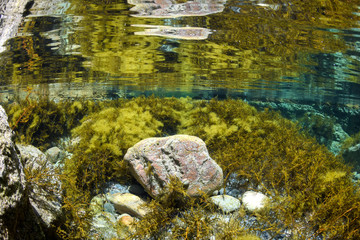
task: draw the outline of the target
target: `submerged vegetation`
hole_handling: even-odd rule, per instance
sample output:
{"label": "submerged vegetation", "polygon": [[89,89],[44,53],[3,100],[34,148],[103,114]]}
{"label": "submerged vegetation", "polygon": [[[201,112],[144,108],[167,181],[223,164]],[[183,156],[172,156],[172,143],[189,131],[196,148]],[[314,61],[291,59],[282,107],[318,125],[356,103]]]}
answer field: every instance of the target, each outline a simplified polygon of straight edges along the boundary
{"label": "submerged vegetation", "polygon": [[347,164],[351,165],[355,171],[360,171],[360,160],[359,156],[360,152],[360,131],[352,136],[348,137],[343,143],[341,152]]}
{"label": "submerged vegetation", "polygon": [[[176,99],[172,98],[140,97],[132,99],[122,99],[100,102],[80,101],[55,103],[44,99],[37,101],[14,103],[6,106],[10,124],[15,127],[19,141],[45,149],[53,142],[68,134],[74,141],[67,150],[72,153],[71,158],[65,160],[62,175],[64,194],[64,208],[67,214],[66,222],[59,229],[59,237],[70,239],[82,239],[88,237],[91,218],[91,212],[88,207],[91,198],[101,191],[103,184],[109,180],[124,181],[133,181],[123,160],[126,150],[138,141],[148,137],[181,134],[195,135],[204,140],[207,145],[210,155],[223,169],[226,183],[234,188],[260,191],[271,198],[265,210],[253,213],[257,220],[244,225],[246,214],[243,208],[233,214],[230,220],[224,221],[216,214],[216,210],[208,204],[207,196],[197,199],[186,196],[180,183],[174,179],[167,194],[158,199],[153,199],[149,205],[151,212],[135,224],[135,232],[129,232],[129,239],[155,239],[167,235],[180,239],[209,239],[210,235],[225,239],[257,239],[261,232],[265,232],[273,238],[287,229],[292,239],[313,239],[318,236],[328,239],[358,239],[360,235],[360,200],[359,187],[351,181],[350,168],[345,165],[340,157],[336,157],[323,146],[318,144],[315,139],[300,131],[301,127],[292,122],[281,117],[279,113],[267,110],[260,112],[241,100],[224,100],[196,101],[189,98]],[[28,104],[32,104],[31,112],[24,121],[17,121]],[[230,180],[230,175],[236,178]]]}

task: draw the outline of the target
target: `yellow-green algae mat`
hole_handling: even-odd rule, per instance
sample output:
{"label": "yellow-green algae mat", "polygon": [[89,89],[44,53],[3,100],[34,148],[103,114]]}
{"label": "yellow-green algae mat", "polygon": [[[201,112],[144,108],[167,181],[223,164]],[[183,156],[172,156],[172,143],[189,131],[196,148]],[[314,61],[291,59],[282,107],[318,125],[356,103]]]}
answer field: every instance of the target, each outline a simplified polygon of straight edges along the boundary
{"label": "yellow-green algae mat", "polygon": [[[247,186],[238,186],[249,189],[258,189],[272,199],[263,211],[255,213],[257,221],[243,229],[242,222],[245,214],[242,208],[228,223],[221,225],[210,217],[212,210],[205,195],[199,199],[188,198],[176,178],[169,188],[169,193],[158,199],[152,200],[149,206],[153,210],[135,225],[135,230],[126,232],[129,239],[157,239],[170,234],[173,238],[190,239],[208,239],[211,235],[219,239],[256,239],[255,235],[265,231],[274,237],[284,229],[289,229],[293,239],[313,239],[321,235],[325,239],[360,239],[360,202],[359,187],[352,182],[350,168],[343,164],[342,159],[335,156],[305,133],[294,123],[269,110],[260,112],[241,100],[217,100],[203,101],[186,98],[173,98],[139,97],[132,99],[121,99],[109,101],[66,101],[55,103],[45,99],[37,101],[29,99],[6,106],[10,122],[17,134],[17,141],[34,145],[44,150],[49,146],[49,142],[57,140],[65,134],[71,134],[72,140],[78,137],[79,141],[74,147],[67,149],[72,153],[72,157],[66,160],[61,174],[64,191],[64,207],[67,215],[65,223],[57,227],[60,238],[77,239],[88,237],[91,212],[87,210],[88,203],[105,182],[111,179],[121,182],[132,180],[123,161],[123,157],[128,148],[144,138],[177,134],[185,134],[197,136],[204,140],[211,156],[223,169],[226,182],[228,176],[233,172],[239,180],[248,179]],[[119,231],[123,231],[124,226],[118,225]]]}

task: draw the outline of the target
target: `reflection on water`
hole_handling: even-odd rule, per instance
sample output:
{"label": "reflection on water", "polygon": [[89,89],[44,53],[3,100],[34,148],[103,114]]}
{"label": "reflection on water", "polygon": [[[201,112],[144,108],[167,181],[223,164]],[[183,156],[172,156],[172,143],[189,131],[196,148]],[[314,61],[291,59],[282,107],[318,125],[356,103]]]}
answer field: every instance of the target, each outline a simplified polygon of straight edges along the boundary
{"label": "reflection on water", "polygon": [[82,96],[119,96],[144,93],[149,94],[207,96],[217,95],[250,98],[329,102],[360,104],[360,49],[359,8],[356,0],[342,1],[299,1],[242,1],[238,0],[220,1],[120,1],[93,2],[74,0],[67,2],[58,0],[48,12],[44,1],[30,9],[31,14],[24,18],[15,36],[10,37],[4,46],[6,50],[0,56],[1,91],[12,94],[29,84],[35,85],[44,94],[55,94],[60,91],[65,97],[67,90]]}
{"label": "reflection on water", "polygon": [[137,13],[130,16],[140,17],[155,18],[174,18],[186,16],[203,16],[223,11],[226,0],[204,0],[182,1],[184,2],[173,0],[128,0],[128,3],[136,6],[129,9]]}
{"label": "reflection on water", "polygon": [[134,24],[133,27],[142,27],[147,28],[143,31],[133,33],[136,35],[161,36],[163,36],[163,37],[180,39],[195,40],[203,40],[208,38],[208,36],[211,32],[211,31],[205,28],[187,27],[176,27],[164,26],[146,25]]}

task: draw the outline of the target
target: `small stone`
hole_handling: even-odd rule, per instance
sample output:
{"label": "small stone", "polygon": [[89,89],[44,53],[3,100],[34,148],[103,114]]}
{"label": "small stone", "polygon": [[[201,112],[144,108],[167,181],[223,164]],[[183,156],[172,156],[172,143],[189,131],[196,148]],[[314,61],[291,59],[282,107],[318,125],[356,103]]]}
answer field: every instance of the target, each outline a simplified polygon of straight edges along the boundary
{"label": "small stone", "polygon": [[116,193],[114,194],[113,194],[108,197],[109,201],[113,204],[116,210],[119,214],[126,213],[127,213],[138,218],[142,218],[143,217],[147,214],[149,210],[144,206],[147,203],[139,197],[133,194],[129,193]]}
{"label": "small stone", "polygon": [[128,193],[129,191],[129,185],[125,184],[126,185],[115,182],[108,182],[106,185],[105,193],[106,192],[107,192],[111,194],[118,193]]}
{"label": "small stone", "polygon": [[115,209],[114,205],[108,202],[107,201],[104,205],[104,211],[114,214],[115,213]]}
{"label": "small stone", "polygon": [[219,196],[214,196],[210,197],[210,201],[220,208],[224,213],[228,213],[233,212],[239,209],[241,205],[240,200],[238,200],[238,199],[228,195],[217,195]]}
{"label": "small stone", "polygon": [[134,223],[134,218],[130,216],[131,215],[124,213],[126,214],[121,214],[118,218],[118,222],[126,226],[129,226]]}
{"label": "small stone", "polygon": [[59,161],[60,161],[64,158],[65,154],[64,153],[60,148],[56,147],[53,147],[49,149],[45,152],[45,154],[50,162],[54,164]]}
{"label": "small stone", "polygon": [[259,210],[264,207],[268,197],[263,194],[259,192],[251,191],[247,191],[243,194],[242,198],[242,202],[245,208],[250,211],[255,211]]}
{"label": "small stone", "polygon": [[[136,228],[134,227],[136,226],[132,224],[135,222],[135,218],[131,217],[130,215],[125,213],[126,214],[121,214],[117,219],[118,226],[117,229],[119,235],[120,235],[118,239],[128,239],[130,233],[135,233]],[[122,238],[120,237],[123,236]]]}

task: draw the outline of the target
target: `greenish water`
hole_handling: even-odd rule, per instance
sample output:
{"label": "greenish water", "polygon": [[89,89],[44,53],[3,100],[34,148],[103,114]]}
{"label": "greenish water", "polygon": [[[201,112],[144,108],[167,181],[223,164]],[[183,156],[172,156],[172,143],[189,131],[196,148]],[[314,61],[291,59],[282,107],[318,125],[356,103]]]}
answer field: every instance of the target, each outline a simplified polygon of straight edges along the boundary
{"label": "greenish water", "polygon": [[235,97],[246,99],[311,102],[321,103],[325,102],[360,105],[360,9],[357,1],[242,1],[238,0],[220,1],[176,1],[172,0],[128,1],[57,1],[53,3],[35,4],[19,26],[17,34],[6,42],[0,57],[0,89],[3,101],[23,93],[26,86],[32,85],[39,94],[63,98],[80,96],[99,99],[138,95],[142,94],[164,96],[191,96],[196,98]]}

